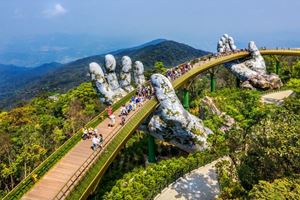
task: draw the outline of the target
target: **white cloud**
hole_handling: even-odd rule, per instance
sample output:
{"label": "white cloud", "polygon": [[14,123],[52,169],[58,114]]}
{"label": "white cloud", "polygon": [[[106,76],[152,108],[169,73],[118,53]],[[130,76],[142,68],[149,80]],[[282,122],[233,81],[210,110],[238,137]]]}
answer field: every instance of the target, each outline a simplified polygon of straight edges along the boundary
{"label": "white cloud", "polygon": [[43,11],[44,16],[47,17],[55,17],[63,15],[67,13],[67,10],[60,4],[58,3],[54,5],[55,6],[51,8]]}

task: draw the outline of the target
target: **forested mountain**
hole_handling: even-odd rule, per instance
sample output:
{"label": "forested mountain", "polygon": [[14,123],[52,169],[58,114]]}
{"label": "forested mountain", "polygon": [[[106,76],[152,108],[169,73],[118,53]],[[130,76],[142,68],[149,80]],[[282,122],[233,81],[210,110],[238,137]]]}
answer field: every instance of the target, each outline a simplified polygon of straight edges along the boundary
{"label": "forested mountain", "polygon": [[[62,65],[56,64],[54,70],[53,68],[43,71],[43,73],[36,73],[30,72],[31,77],[25,79],[21,76],[18,76],[19,72],[12,75],[10,80],[3,81],[2,85],[0,88],[0,108],[10,108],[20,102],[25,101],[42,93],[49,92],[58,92],[60,93],[65,92],[81,83],[90,80],[87,75],[88,69],[88,64],[91,62],[97,62],[103,66],[105,54],[82,58],[67,64]],[[202,56],[208,53],[204,51],[196,49],[184,44],[173,41],[158,39],[137,47],[119,50],[112,53],[116,58],[118,64],[117,68],[120,67],[121,57],[127,55],[131,57],[133,61],[139,60],[143,62],[146,70],[151,69],[156,61],[162,61],[167,66],[174,66],[183,62],[193,59],[193,58]],[[14,82],[15,79],[20,79],[17,77],[22,77],[19,81]],[[40,67],[34,70],[44,69]],[[29,70],[22,68],[25,72]]]}
{"label": "forested mountain", "polygon": [[57,69],[61,66],[63,66],[59,63],[53,62],[54,63],[50,63],[44,64],[38,67],[32,68],[15,66],[13,65],[1,65],[0,63],[0,100],[4,100],[7,98],[8,101],[10,101],[10,97],[17,94],[15,93],[25,86],[30,82],[37,79],[45,74],[49,72]]}

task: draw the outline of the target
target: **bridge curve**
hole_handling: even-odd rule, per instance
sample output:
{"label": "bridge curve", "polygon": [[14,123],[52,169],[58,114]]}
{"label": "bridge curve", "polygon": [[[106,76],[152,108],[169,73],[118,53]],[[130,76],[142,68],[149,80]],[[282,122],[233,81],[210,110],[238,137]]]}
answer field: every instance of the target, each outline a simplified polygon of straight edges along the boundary
{"label": "bridge curve", "polygon": [[[247,51],[242,51],[238,52],[234,52],[226,56],[222,56],[217,58],[213,58],[207,62],[202,63],[198,63],[189,71],[172,82],[172,84],[175,90],[179,88],[185,84],[189,80],[194,78],[203,72],[218,65],[228,62],[243,58],[245,58],[251,54]],[[154,109],[158,106],[159,102],[155,99],[151,99],[145,104],[139,113],[142,117],[138,116],[133,118],[129,121],[121,132],[129,127],[139,127],[143,120],[149,116]],[[114,159],[110,159],[111,161],[107,163],[108,166],[103,166],[99,172],[96,176],[90,183],[88,187],[83,192],[78,199],[87,199],[88,196],[95,191],[103,175],[110,164]],[[259,50],[262,55],[275,55],[296,56],[300,56],[300,50],[292,49],[267,49],[263,50]],[[125,145],[126,142],[135,130],[136,129],[131,129],[131,131],[127,132],[127,135],[123,141],[124,142],[119,144],[118,149]],[[112,158],[115,158],[119,151],[116,151]]]}
{"label": "bridge curve", "polygon": [[[65,199],[67,196],[71,199],[86,199],[90,194],[94,192],[102,177],[108,167],[133,133],[139,126],[152,112],[159,104],[155,98],[150,100],[146,101],[142,108],[132,116],[122,128],[116,132],[109,142],[99,154],[97,158],[91,164],[88,169],[84,171],[82,176],[79,177],[80,180],[76,180],[72,182],[73,185],[69,186],[66,191],[62,191],[62,188],[57,188],[56,191],[55,199]],[[192,79],[201,73],[209,69],[221,64],[249,56],[249,51],[240,51],[238,52],[234,52],[230,54],[217,57],[212,57],[204,61],[202,60],[195,64],[194,67],[183,75],[172,82],[174,89],[178,89],[191,79]],[[296,56],[300,56],[300,49],[266,49],[260,51],[262,55],[273,55]],[[4,199],[10,199],[9,197],[13,196],[12,193],[17,191],[13,191],[7,195]],[[86,180],[90,180],[88,184],[81,184]],[[31,199],[26,197],[27,192],[23,197],[23,199]],[[36,183],[30,191],[33,191],[37,184]],[[51,168],[47,174],[50,173],[53,168]],[[39,193],[44,191],[35,190]],[[73,147],[70,151],[75,149]],[[41,180],[45,177],[44,175]],[[58,165],[60,161],[56,164]]]}

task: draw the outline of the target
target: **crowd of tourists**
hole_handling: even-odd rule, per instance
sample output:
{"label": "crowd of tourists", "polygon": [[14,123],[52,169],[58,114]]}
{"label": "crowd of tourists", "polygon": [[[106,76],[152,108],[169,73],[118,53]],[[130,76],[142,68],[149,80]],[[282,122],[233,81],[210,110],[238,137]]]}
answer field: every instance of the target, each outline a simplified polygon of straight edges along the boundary
{"label": "crowd of tourists", "polygon": [[83,134],[82,136],[83,140],[90,139],[92,138],[92,144],[91,148],[94,150],[95,150],[99,147],[101,147],[102,148],[103,136],[102,134],[98,134],[98,132],[96,128],[95,129],[91,128],[85,128],[87,127],[83,128]]}
{"label": "crowd of tourists", "polygon": [[[285,48],[279,47],[281,48],[278,47],[274,47],[276,48],[269,48],[269,50],[275,49],[278,50],[295,50],[299,48]],[[260,47],[260,50],[267,50],[268,48],[264,46],[265,47]]]}
{"label": "crowd of tourists", "polygon": [[167,78],[171,81],[175,80],[176,79],[187,72],[192,69],[192,65],[189,63],[185,64],[183,64],[173,68],[167,70],[166,75]]}
{"label": "crowd of tourists", "polygon": [[[148,99],[151,99],[154,93],[154,91],[153,87],[149,85],[150,86],[143,86],[138,89],[135,95],[132,96],[129,102],[130,103],[124,104],[121,107],[120,115],[119,113],[118,117],[121,117],[121,121],[120,123],[121,125],[125,125],[126,120],[126,116],[128,116],[131,111],[134,111],[139,108],[142,107],[143,103]],[[107,111],[110,122],[108,125],[109,128],[114,127],[116,122],[115,117],[112,112],[112,110],[111,106],[108,106]]]}
{"label": "crowd of tourists", "polygon": [[[149,85],[150,86],[143,86],[138,89],[135,95],[133,95],[128,103],[121,106],[120,114],[117,116],[121,118],[120,126],[121,125],[125,125],[126,119],[126,117],[131,113],[129,112],[135,111],[140,108],[147,99],[151,99],[154,93],[154,91],[153,87]],[[87,139],[91,139],[92,143],[92,144],[91,148],[95,151],[98,147],[102,148],[102,144],[104,140],[102,134],[98,134],[98,133],[97,129],[89,128],[83,128],[83,132],[82,139],[86,140]],[[109,105],[106,109],[109,121],[108,126],[108,128],[113,128],[116,124],[116,117],[113,113],[113,110],[111,105]]]}

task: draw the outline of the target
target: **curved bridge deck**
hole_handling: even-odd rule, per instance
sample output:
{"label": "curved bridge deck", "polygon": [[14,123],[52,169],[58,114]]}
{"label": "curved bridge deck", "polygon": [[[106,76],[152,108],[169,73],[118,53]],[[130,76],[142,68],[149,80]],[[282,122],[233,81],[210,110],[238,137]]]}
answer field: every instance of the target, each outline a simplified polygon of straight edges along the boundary
{"label": "curved bridge deck", "polygon": [[[95,157],[91,156],[94,154],[90,147],[92,142],[89,140],[82,140],[74,147],[53,167],[25,194],[21,199],[33,200],[37,199],[41,200],[46,199],[64,199],[72,190],[80,179],[85,173],[88,168],[80,173],[75,180],[71,179],[78,171],[86,161],[90,159],[88,166],[91,165],[99,157],[103,156],[103,151],[99,152]],[[113,138],[120,134],[124,134],[125,139],[116,141],[118,144],[117,148],[106,160],[101,168],[101,170],[89,186],[84,191],[80,198],[86,198],[90,193],[94,191],[102,176],[109,165],[131,134],[148,115],[154,110],[158,103],[154,98],[145,102],[142,108],[131,113],[130,120],[127,116],[126,126],[122,127],[119,126],[120,119],[116,117],[116,127],[109,129],[107,128],[108,118],[97,126],[98,132],[99,133],[103,134],[105,140],[104,144],[107,148],[112,142]],[[244,51],[236,52],[225,56],[215,57],[196,63],[192,69],[171,83],[176,90],[188,81],[203,72],[217,65],[221,64],[248,56],[250,52]],[[275,50],[261,50],[262,55],[281,55],[300,56],[300,50],[293,49],[291,50]],[[118,109],[114,114],[117,117],[120,111]],[[70,178],[73,182],[69,184]]]}
{"label": "curved bridge deck", "polygon": [[[65,190],[61,191],[61,190],[65,185],[79,169],[90,157],[93,157],[100,153],[100,155],[102,150],[98,149],[101,152],[93,151],[91,148],[92,143],[90,138],[86,140],[82,140],[69,152],[48,172],[45,175],[33,188],[22,197],[22,199],[27,200],[39,200],[48,199],[63,198],[63,194],[61,197],[58,192],[64,193],[68,193],[72,188],[65,187]],[[106,119],[101,123],[97,126],[97,131],[103,135],[104,139],[103,146],[107,145],[112,137],[113,138],[115,134],[117,134],[121,127],[120,123],[121,121],[119,117],[116,117],[116,125],[112,128],[108,128],[109,119]],[[127,117],[127,121],[129,119],[141,109],[139,107],[136,111],[132,111]],[[119,109],[113,113],[116,116],[118,116],[121,110]]]}

